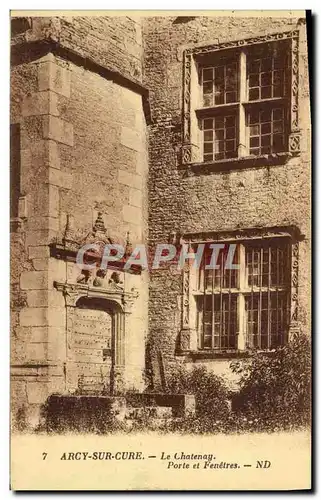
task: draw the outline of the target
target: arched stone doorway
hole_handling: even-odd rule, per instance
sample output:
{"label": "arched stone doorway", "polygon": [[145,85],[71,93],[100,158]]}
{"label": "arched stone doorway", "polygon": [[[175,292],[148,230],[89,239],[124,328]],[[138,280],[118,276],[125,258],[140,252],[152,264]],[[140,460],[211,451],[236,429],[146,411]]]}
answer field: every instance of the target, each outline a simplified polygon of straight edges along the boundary
{"label": "arched stone doorway", "polygon": [[77,383],[79,392],[85,394],[111,394],[113,391],[113,375],[115,363],[115,350],[117,319],[117,315],[122,311],[117,303],[107,299],[88,297],[82,297],[77,300],[74,312],[74,323],[72,344],[74,363],[74,368],[77,373]]}
{"label": "arched stone doorway", "polygon": [[55,288],[64,294],[66,309],[66,355],[64,363],[65,389],[67,393],[90,393],[94,394],[101,393],[114,395],[123,393],[125,381],[125,325],[128,321],[128,317],[131,313],[134,300],[138,296],[136,291],[132,290],[128,292],[121,287],[113,285],[109,283],[106,287],[96,286],[84,283],[54,282]]}

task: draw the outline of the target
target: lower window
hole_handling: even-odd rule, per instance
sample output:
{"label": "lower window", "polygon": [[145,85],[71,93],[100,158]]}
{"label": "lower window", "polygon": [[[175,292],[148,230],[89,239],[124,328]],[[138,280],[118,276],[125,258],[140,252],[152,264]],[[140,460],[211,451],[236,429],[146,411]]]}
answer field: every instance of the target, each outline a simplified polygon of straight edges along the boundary
{"label": "lower window", "polygon": [[238,269],[226,269],[227,257],[230,245],[226,244],[219,252],[217,262],[217,270],[206,269],[206,264],[210,259],[211,249],[206,250],[199,273],[197,291],[194,296],[196,303],[196,324],[199,349],[210,350],[263,349],[273,349],[286,343],[289,324],[290,307],[291,246],[289,241],[285,241],[281,239],[264,242],[248,242],[238,244],[235,248],[233,264],[238,264]]}

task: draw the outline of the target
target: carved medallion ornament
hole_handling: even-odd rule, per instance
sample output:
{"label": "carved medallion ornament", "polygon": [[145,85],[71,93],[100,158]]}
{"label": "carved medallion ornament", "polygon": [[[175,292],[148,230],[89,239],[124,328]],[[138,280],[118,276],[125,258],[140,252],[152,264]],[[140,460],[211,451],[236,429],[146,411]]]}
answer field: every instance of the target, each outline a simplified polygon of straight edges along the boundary
{"label": "carved medallion ornament", "polygon": [[298,115],[299,69],[299,30],[289,31],[288,32],[269,34],[257,37],[194,48],[190,48],[184,51],[183,58],[183,123],[181,155],[181,164],[193,163],[193,147],[191,133],[191,79],[191,75],[193,59],[225,49],[238,49],[269,42],[285,40],[290,40],[290,53],[291,97],[291,122],[288,149],[290,153],[295,154],[300,153],[300,135]]}

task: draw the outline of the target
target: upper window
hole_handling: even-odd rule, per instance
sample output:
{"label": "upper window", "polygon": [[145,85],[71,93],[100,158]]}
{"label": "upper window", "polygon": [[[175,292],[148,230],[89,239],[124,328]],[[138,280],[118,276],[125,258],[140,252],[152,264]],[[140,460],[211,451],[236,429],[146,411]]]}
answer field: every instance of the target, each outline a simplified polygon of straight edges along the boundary
{"label": "upper window", "polygon": [[220,51],[218,46],[195,49],[185,54],[185,65],[184,82],[183,163],[194,162],[209,162],[247,157],[254,157],[276,153],[285,153],[299,148],[299,138],[289,137],[298,131],[297,90],[297,73],[290,70],[297,62],[297,50],[292,48],[298,34],[286,33],[277,36],[265,37],[260,44],[260,38],[227,44]]}
{"label": "upper window", "polygon": [[286,151],[287,119],[286,121],[288,103],[285,99],[287,92],[286,78],[289,65],[287,61],[287,48],[285,43],[276,42],[272,44],[265,44],[246,51],[239,50],[228,60],[218,53],[214,58],[212,65],[205,63],[199,63],[199,82],[201,90],[201,105],[196,111],[198,119],[198,125],[202,138],[199,145],[202,152],[202,160],[205,162],[245,156],[253,156]]}

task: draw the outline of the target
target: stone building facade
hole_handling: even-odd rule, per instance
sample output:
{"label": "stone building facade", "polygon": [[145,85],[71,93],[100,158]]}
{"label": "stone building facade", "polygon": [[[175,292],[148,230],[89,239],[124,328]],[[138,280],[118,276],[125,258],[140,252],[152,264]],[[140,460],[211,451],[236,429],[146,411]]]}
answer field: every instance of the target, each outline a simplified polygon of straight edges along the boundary
{"label": "stone building facade", "polygon": [[[129,390],[143,391],[148,383],[160,387],[162,371],[177,363],[203,363],[233,383],[228,363],[236,356],[249,356],[252,349],[271,350],[299,329],[309,332],[310,304],[310,126],[308,65],[305,21],[294,17],[224,17],[20,17],[12,19],[11,124],[11,314],[12,409],[14,423],[37,426],[43,404],[51,393],[122,393]],[[102,274],[81,273],[74,260],[80,246],[97,241],[122,243],[128,251],[137,243],[146,244],[152,253],[157,243],[185,244],[190,251],[198,244],[221,243],[222,267],[210,275],[205,269],[195,273],[189,266],[179,273],[169,265],[157,270],[109,270]],[[235,244],[240,272],[224,274],[224,245]],[[152,380],[146,381],[146,369]]]}

